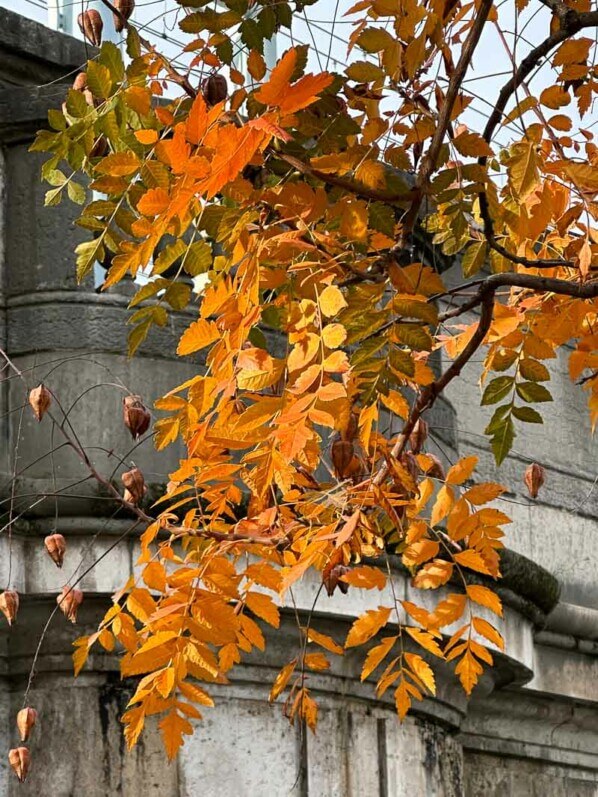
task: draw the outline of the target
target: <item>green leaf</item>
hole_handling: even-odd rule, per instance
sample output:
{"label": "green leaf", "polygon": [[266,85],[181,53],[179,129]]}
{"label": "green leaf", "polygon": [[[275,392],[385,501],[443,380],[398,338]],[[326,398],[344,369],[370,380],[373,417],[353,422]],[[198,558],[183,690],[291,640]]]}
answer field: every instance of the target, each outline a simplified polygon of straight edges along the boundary
{"label": "green leaf", "polygon": [[206,241],[199,241],[190,246],[183,260],[183,267],[185,272],[191,276],[196,276],[209,270],[213,261],[213,255],[211,247]]}
{"label": "green leaf", "polygon": [[381,202],[373,202],[369,208],[369,220],[372,228],[389,236],[393,236],[396,219],[394,212],[391,206]]}
{"label": "green leaf", "polygon": [[365,61],[356,61],[345,70],[347,77],[352,80],[361,83],[365,83],[379,80],[384,77],[384,73],[382,69],[371,62]]}
{"label": "green leaf", "polygon": [[501,376],[493,379],[487,386],[483,394],[481,402],[482,406],[496,403],[507,396],[511,391],[513,386],[514,378],[513,376]]}
{"label": "green leaf", "polygon": [[463,255],[462,260],[462,268],[464,276],[469,277],[479,272],[485,263],[487,251],[487,245],[485,241],[474,241],[467,249]]}
{"label": "green leaf", "polygon": [[540,382],[550,380],[550,373],[544,364],[532,358],[524,358],[521,362],[519,368],[521,374],[524,378],[533,382]]}
{"label": "green leaf", "polygon": [[84,242],[78,245],[75,250],[76,256],[77,274],[77,278],[80,282],[92,268],[96,260],[102,260],[104,256],[104,248],[100,241],[93,239],[94,240]]}
{"label": "green leaf", "polygon": [[515,436],[514,425],[510,415],[501,422],[497,428],[493,436],[491,444],[497,466],[501,464],[511,449]]}
{"label": "green leaf", "polygon": [[81,205],[85,204],[86,198],[86,193],[84,188],[80,184],[70,181],[67,186],[67,190],[69,198],[75,203]]}
{"label": "green leaf", "polygon": [[357,43],[360,48],[366,52],[371,53],[377,53],[393,44],[395,41],[389,32],[380,28],[367,28],[358,36]]}
{"label": "green leaf", "polygon": [[532,403],[553,401],[552,396],[545,386],[534,382],[524,382],[518,384],[516,387],[517,394],[525,401]]}
{"label": "green leaf", "polygon": [[433,341],[428,331],[421,326],[414,324],[396,324],[392,329],[393,335],[402,343],[408,346],[413,350],[420,350],[431,351],[433,346]]}
{"label": "green leaf", "polygon": [[485,430],[485,435],[492,435],[500,428],[506,417],[512,410],[512,405],[509,403],[496,408],[490,421]]}
{"label": "green leaf", "polygon": [[520,407],[514,407],[512,411],[514,416],[519,420],[529,423],[543,424],[543,420],[539,412],[531,407],[525,406]]}
{"label": "green leaf", "polygon": [[71,117],[78,118],[85,117],[92,110],[88,104],[82,92],[71,89],[68,90],[66,102],[66,110]]}
{"label": "green leaf", "polygon": [[414,362],[409,352],[393,347],[392,347],[389,353],[389,363],[392,369],[402,375],[410,377],[414,376],[415,372],[415,367]]}
{"label": "green leaf", "polygon": [[114,82],[120,82],[124,79],[125,73],[125,69],[123,59],[119,48],[113,42],[107,41],[102,44],[97,61],[107,67],[111,77]]}
{"label": "green leaf", "polygon": [[62,199],[63,185],[46,192],[44,200],[44,205],[47,207],[59,205]]}
{"label": "green leaf", "polygon": [[170,267],[175,261],[185,253],[188,245],[181,239],[177,239],[174,243],[167,246],[164,249],[155,260],[152,274],[160,274]]}
{"label": "green leaf", "polygon": [[87,71],[87,80],[89,88],[95,97],[99,97],[106,100],[110,95],[112,87],[112,80],[110,72],[108,68],[102,64],[95,61],[89,61]]}

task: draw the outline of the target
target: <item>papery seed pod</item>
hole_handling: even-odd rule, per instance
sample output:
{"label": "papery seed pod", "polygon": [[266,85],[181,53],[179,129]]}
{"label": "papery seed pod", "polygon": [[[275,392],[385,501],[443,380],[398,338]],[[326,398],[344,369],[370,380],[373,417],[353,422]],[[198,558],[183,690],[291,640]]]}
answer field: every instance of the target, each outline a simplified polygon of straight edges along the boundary
{"label": "papery seed pod", "polygon": [[342,564],[338,564],[328,570],[323,571],[323,583],[329,597],[332,596],[337,586],[343,594],[347,594],[349,586],[349,584],[343,581],[339,580],[341,576],[349,572],[350,568]]}
{"label": "papery seed pod", "polygon": [[137,439],[148,430],[151,418],[150,413],[143,403],[141,397],[137,395],[128,395],[123,400],[123,409],[124,423],[130,431],[133,439]]}
{"label": "papery seed pod", "polygon": [[77,21],[80,29],[85,38],[93,45],[97,47],[101,46],[102,38],[103,22],[100,12],[94,9],[90,9],[78,15]]}
{"label": "papery seed pod", "polygon": [[19,607],[19,596],[16,591],[6,590],[0,594],[0,609],[7,619],[9,625],[10,627],[15,620]]}
{"label": "papery seed pod", "polygon": [[109,147],[108,141],[105,136],[101,135],[96,139],[94,144],[89,153],[89,158],[99,158],[103,157],[108,153]]}
{"label": "papery seed pod", "polygon": [[225,77],[219,74],[215,74],[208,77],[203,80],[201,86],[201,91],[204,99],[208,105],[212,106],[226,99],[228,95],[228,85]]}
{"label": "papery seed pod", "polygon": [[45,537],[44,544],[49,555],[56,565],[60,568],[62,567],[66,550],[66,541],[63,535],[58,533],[54,533]]}
{"label": "papery seed pod", "polygon": [[83,600],[83,594],[80,590],[72,588],[67,585],[63,587],[62,591],[57,597],[56,601],[60,609],[67,619],[76,624],[77,616],[77,611]]}
{"label": "papery seed pod", "polygon": [[428,425],[426,421],[421,418],[419,418],[416,423],[412,432],[409,438],[411,449],[414,455],[420,453],[428,436]]}
{"label": "papery seed pod", "polygon": [[545,480],[545,471],[543,467],[537,463],[533,463],[525,470],[524,482],[527,487],[530,494],[531,498],[535,499]]}
{"label": "papery seed pod", "polygon": [[42,383],[37,387],[32,389],[29,394],[29,403],[39,423],[50,406],[52,401],[50,392]]}
{"label": "papery seed pod", "polygon": [[133,13],[135,6],[135,0],[113,0],[113,6],[121,13],[117,14],[113,14],[114,20],[114,25],[116,32],[121,32],[124,28],[126,23]]}
{"label": "papery seed pod", "polygon": [[136,467],[122,474],[121,478],[125,488],[124,499],[131,503],[136,504],[140,501],[147,491],[143,475],[140,469]]}
{"label": "papery seed pod", "polygon": [[30,753],[27,747],[18,747],[10,750],[8,756],[9,762],[11,767],[17,776],[18,780],[22,783],[25,781],[30,767]]}
{"label": "papery seed pod", "polygon": [[332,443],[331,450],[331,457],[335,472],[337,476],[341,480],[347,478],[350,474],[351,466],[354,454],[354,447],[352,443],[348,441],[337,439]]}
{"label": "papery seed pod", "polygon": [[358,433],[358,416],[355,412],[350,412],[346,428],[341,431],[341,438],[345,441],[349,442],[355,439]]}
{"label": "papery seed pod", "polygon": [[409,450],[401,455],[400,461],[403,466],[410,474],[414,481],[417,481],[418,476],[420,471],[419,466],[415,457]]}
{"label": "papery seed pod", "polygon": [[38,716],[37,711],[30,707],[25,707],[18,712],[16,719],[16,724],[20,735],[21,741],[25,742],[28,740],[32,730],[36,723]]}
{"label": "papery seed pod", "polygon": [[87,72],[80,72],[76,77],[73,83],[72,89],[78,91],[82,91],[87,88],[88,84]]}
{"label": "papery seed pod", "polygon": [[444,481],[446,475],[445,470],[440,459],[436,455],[432,454],[425,455],[434,462],[428,470],[426,474],[432,478],[436,478]]}

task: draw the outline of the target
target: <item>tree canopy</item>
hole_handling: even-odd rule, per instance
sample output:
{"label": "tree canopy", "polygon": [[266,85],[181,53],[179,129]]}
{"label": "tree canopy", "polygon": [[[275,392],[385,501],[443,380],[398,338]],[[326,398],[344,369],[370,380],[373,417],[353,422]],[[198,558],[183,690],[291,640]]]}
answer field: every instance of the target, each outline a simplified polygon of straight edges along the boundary
{"label": "tree canopy", "polygon": [[[226,683],[234,665],[265,644],[262,626],[280,626],[278,595],[288,595],[309,570],[318,572],[322,591],[384,590],[390,578],[389,554],[397,554],[419,590],[443,590],[433,610],[397,598],[357,618],[343,641],[319,632],[316,609],[299,620],[301,640],[272,686],[271,699],[283,698],[285,714],[315,729],[318,710],[308,675],[330,667],[330,659],[383,633],[364,653],[362,680],[373,676],[378,697],[392,688],[399,717],[436,687],[431,659],[450,661],[468,694],[504,642],[486,613],[502,616],[501,601],[490,583],[499,578],[503,528],[510,518],[492,504],[505,488],[475,479],[476,456],[464,457],[447,468],[427,448],[426,412],[474,356],[483,358],[481,403],[489,407],[486,434],[498,465],[505,459],[522,424],[542,424],[551,400],[548,362],[568,343],[570,377],[587,393],[592,425],[598,420],[597,265],[598,157],[591,121],[598,84],[596,41],[598,13],[588,0],[365,0],[336,6],[335,19],[348,23],[348,65],[342,73],[313,67],[305,45],[290,46],[273,65],[264,59],[264,42],[305,14],[311,2],[177,0],[184,60],[164,56],[130,21],[134,0],[103,1],[126,40],[126,59],[114,43],[102,41],[101,18],[86,10],[79,19],[87,41],[100,46],[32,147],[49,155],[43,167],[49,206],[67,198],[82,205],[78,224],[90,234],[76,251],[77,274],[83,280],[98,261],[107,267],[104,287],[144,274],[130,305],[130,353],[141,347],[149,330],[190,305],[198,312],[178,342],[177,355],[197,358],[197,374],[158,400],[154,440],[159,450],[182,438],[188,451],[157,505],[141,508],[145,479],[138,469],[125,473],[123,493],[97,472],[93,473],[142,526],[139,573],[116,595],[97,632],[76,641],[75,670],[80,672],[93,645],[120,650],[122,676],[141,676],[124,719],[127,743],[134,746],[149,715],[158,714],[167,753],[172,758],[204,706],[211,706],[210,683]],[[510,70],[477,128],[468,114],[480,44],[489,30],[498,32]],[[124,420],[136,438],[149,416],[141,398],[127,397]],[[517,28],[507,36],[501,20],[506,10],[518,20],[541,13],[532,42]],[[526,477],[533,496],[541,486],[543,470],[534,464]],[[63,607],[76,611],[77,591],[67,589]],[[40,417],[51,411],[38,393],[33,401]],[[51,554],[60,556],[62,541],[53,540]]]}

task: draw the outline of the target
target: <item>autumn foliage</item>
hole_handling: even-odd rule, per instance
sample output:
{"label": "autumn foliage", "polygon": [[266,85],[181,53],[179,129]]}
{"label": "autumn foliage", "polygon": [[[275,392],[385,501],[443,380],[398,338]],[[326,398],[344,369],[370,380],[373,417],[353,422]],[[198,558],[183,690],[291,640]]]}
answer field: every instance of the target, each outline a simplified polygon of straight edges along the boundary
{"label": "autumn foliage", "polygon": [[[119,651],[122,675],[139,678],[124,720],[127,743],[134,746],[148,716],[158,714],[167,754],[172,757],[212,699],[209,685],[227,683],[234,665],[265,644],[264,624],[278,628],[294,584],[316,572],[322,591],[380,590],[380,606],[355,619],[343,641],[320,633],[315,611],[300,620],[301,641],[272,685],[271,700],[282,698],[286,715],[315,729],[318,709],[308,678],[352,647],[363,648],[362,680],[373,678],[378,697],[392,688],[401,719],[414,702],[435,693],[433,659],[450,662],[468,695],[504,641],[490,619],[503,613],[492,582],[499,578],[503,527],[510,519],[493,504],[504,488],[475,480],[476,457],[467,456],[448,467],[430,452],[426,411],[475,354],[483,358],[481,403],[489,407],[486,434],[499,465],[508,453],[520,424],[543,423],[541,407],[551,400],[547,362],[568,342],[570,375],[586,391],[593,424],[598,418],[598,355],[596,343],[598,150],[585,123],[598,87],[594,55],[598,15],[587,0],[529,0],[548,9],[543,36],[516,62],[479,130],[461,121],[472,99],[466,84],[484,30],[501,25],[502,5],[489,0],[363,0],[339,10],[351,22],[349,66],[343,74],[307,72],[307,47],[291,47],[269,69],[263,57],[263,42],[306,5],[225,0],[216,9],[200,0],[177,0],[190,68],[178,69],[144,39],[115,4],[108,3],[127,38],[127,59],[113,43],[104,42],[32,148],[49,154],[43,169],[49,206],[67,196],[82,206],[79,224],[90,236],[75,252],[80,280],[99,262],[107,266],[105,289],[126,277],[149,276],[130,301],[130,352],[138,350],[152,326],[166,326],[169,313],[196,306],[196,317],[178,341],[178,356],[195,358],[197,373],[158,401],[154,440],[160,450],[182,437],[188,455],[171,475],[167,492],[148,513],[138,505],[146,489],[141,472],[124,474],[122,502],[142,523],[138,577],[123,585],[94,635],[77,639],[74,660],[79,673],[93,646]],[[442,590],[432,609],[392,597],[390,555],[396,555],[419,590]],[[126,398],[124,419],[134,436],[149,416],[140,396]],[[62,610],[74,622],[82,594],[64,587]],[[543,64],[546,78],[538,97],[529,87],[532,72]],[[234,67],[238,43],[246,51],[248,75]],[[24,777],[29,760],[20,747],[12,756]],[[53,539],[48,553],[60,564],[64,541]],[[442,272],[455,262],[460,274],[448,285]],[[86,36],[98,38],[92,19],[81,20]],[[40,417],[45,393],[31,399]],[[8,595],[0,608],[9,616],[14,604]],[[517,13],[524,13],[528,0],[516,0]]]}

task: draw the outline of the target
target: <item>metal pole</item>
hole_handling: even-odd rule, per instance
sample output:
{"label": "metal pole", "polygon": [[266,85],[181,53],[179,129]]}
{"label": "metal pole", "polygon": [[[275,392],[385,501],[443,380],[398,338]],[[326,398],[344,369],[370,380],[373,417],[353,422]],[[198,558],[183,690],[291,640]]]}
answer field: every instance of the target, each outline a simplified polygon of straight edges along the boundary
{"label": "metal pole", "polygon": [[49,5],[48,12],[48,22],[49,26],[59,31],[69,34],[73,34],[73,4],[68,0],[57,0]]}

